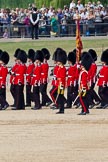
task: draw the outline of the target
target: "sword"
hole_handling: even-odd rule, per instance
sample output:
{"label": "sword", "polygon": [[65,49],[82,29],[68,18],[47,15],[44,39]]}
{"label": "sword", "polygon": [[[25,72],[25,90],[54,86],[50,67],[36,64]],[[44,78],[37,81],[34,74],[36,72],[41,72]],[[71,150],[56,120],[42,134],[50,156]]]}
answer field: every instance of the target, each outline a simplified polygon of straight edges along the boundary
{"label": "sword", "polygon": [[55,104],[58,104],[56,103],[60,94],[64,94],[64,90],[62,86],[62,89],[60,88],[61,86],[59,86],[57,92],[56,101],[55,99]]}
{"label": "sword", "polygon": [[58,103],[56,103],[59,96],[59,94],[57,94],[56,99],[54,103],[56,104]]}
{"label": "sword", "polygon": [[73,102],[72,105],[72,108],[79,97],[79,95],[77,95],[77,96]]}

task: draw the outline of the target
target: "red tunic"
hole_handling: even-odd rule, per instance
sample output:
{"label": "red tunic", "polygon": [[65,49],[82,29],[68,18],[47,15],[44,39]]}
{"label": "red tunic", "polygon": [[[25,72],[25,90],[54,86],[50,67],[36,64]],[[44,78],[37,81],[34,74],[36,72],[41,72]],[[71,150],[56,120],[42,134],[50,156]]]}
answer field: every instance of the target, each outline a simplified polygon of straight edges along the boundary
{"label": "red tunic", "polygon": [[75,85],[73,86],[77,85],[76,84],[77,75],[76,77],[77,72],[77,65],[76,64],[74,65],[69,67],[68,72],[67,86]]}
{"label": "red tunic", "polygon": [[15,72],[14,84],[16,85],[22,83],[20,84],[24,84],[24,74],[26,74],[26,65],[24,64],[18,64],[17,68]]}
{"label": "red tunic", "polygon": [[88,80],[90,84],[91,86],[91,84],[96,82],[96,77],[97,69],[97,65],[94,63],[93,62],[88,72]]}
{"label": "red tunic", "polygon": [[35,66],[33,62],[32,64],[28,65],[26,72],[26,82],[30,84],[31,84],[31,80],[33,72]]}
{"label": "red tunic", "polygon": [[79,90],[86,89],[87,91],[89,87],[88,86],[88,72],[86,70],[82,69],[79,76],[79,82],[78,80],[79,86]]}
{"label": "red tunic", "polygon": [[63,85],[65,88],[66,78],[66,68],[63,66],[58,68],[57,77],[57,86]]}
{"label": "red tunic", "polygon": [[6,66],[2,65],[0,67],[0,89],[1,87],[6,85],[6,79],[8,72],[8,70]]}
{"label": "red tunic", "polygon": [[42,69],[41,78],[42,83],[43,83],[47,82],[48,78],[48,74],[49,66],[47,62],[41,64]]}
{"label": "red tunic", "polygon": [[53,86],[57,86],[57,74],[59,67],[57,64],[54,68],[53,73],[53,77],[52,84]]}
{"label": "red tunic", "polygon": [[20,64],[14,63],[16,64],[12,67],[11,72],[10,78],[10,82],[12,85],[15,78],[14,73],[16,72],[17,68],[19,65]]}
{"label": "red tunic", "polygon": [[36,65],[33,72],[33,76],[31,80],[31,85],[33,85],[34,86],[38,84],[39,85],[40,85],[41,79],[41,75],[42,69],[41,65]]}
{"label": "red tunic", "polygon": [[104,86],[105,84],[108,85],[108,65],[104,65],[101,69],[99,73],[99,76],[97,84],[99,86]]}

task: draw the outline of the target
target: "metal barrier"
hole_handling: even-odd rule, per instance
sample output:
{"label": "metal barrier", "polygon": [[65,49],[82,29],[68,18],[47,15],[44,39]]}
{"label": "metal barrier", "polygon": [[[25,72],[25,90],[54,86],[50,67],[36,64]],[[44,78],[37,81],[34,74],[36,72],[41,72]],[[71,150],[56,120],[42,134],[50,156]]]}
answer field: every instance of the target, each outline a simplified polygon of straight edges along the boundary
{"label": "metal barrier", "polygon": [[[39,27],[39,37],[58,37],[56,36],[60,37],[69,36],[67,37],[71,36],[75,37],[76,35],[76,24],[70,24],[66,25],[57,25],[57,27],[56,32],[51,29],[53,29],[52,26],[48,25],[42,26]],[[2,38],[4,33],[7,31],[8,33],[8,37],[11,38],[30,38],[31,36],[31,26],[21,25],[9,25],[3,24],[5,25],[0,26],[0,37]],[[92,24],[80,24],[80,29],[82,37],[83,36],[104,36],[108,35],[108,23],[96,23]]]}

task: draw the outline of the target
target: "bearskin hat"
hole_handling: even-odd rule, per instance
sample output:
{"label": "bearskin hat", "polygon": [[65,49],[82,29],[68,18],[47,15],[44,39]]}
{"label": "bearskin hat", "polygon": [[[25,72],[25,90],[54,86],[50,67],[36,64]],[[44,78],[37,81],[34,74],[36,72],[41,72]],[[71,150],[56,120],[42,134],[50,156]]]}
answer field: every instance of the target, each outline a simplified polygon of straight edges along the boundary
{"label": "bearskin hat", "polygon": [[35,61],[38,60],[41,62],[43,62],[44,58],[43,53],[41,50],[37,50],[35,54],[34,59]]}
{"label": "bearskin hat", "polygon": [[90,53],[89,53],[85,51],[81,53],[80,59],[82,60],[85,55],[89,54],[90,56]]}
{"label": "bearskin hat", "polygon": [[3,51],[0,55],[0,60],[1,60],[5,63],[3,64],[8,64],[10,58],[8,53],[5,51]]}
{"label": "bearskin hat", "polygon": [[57,52],[57,56],[56,61],[60,62],[65,65],[67,60],[67,56],[66,51],[62,50],[64,49],[58,48],[56,52]]}
{"label": "bearskin hat", "polygon": [[91,65],[93,62],[93,60],[91,56],[88,52],[84,52],[82,53],[83,57],[81,59],[81,65],[85,67],[84,68],[88,71],[89,70]]}
{"label": "bearskin hat", "polygon": [[73,51],[76,55],[76,47]]}
{"label": "bearskin hat", "polygon": [[3,52],[0,48],[0,54]]}
{"label": "bearskin hat", "polygon": [[57,51],[62,48],[57,48],[54,52],[52,59],[52,60],[56,61],[57,57]]}
{"label": "bearskin hat", "polygon": [[76,62],[76,54],[73,52],[69,52],[68,57],[68,61],[72,62],[73,66]]}
{"label": "bearskin hat", "polygon": [[[72,51],[76,54],[77,54],[77,50],[76,48]],[[79,57],[79,62],[81,59],[81,54]]]}
{"label": "bearskin hat", "polygon": [[46,48],[42,48],[41,50],[43,53],[44,58],[48,60],[50,59],[50,53],[48,49]]}
{"label": "bearskin hat", "polygon": [[101,61],[106,63],[108,66],[108,49],[107,49],[105,50],[104,50],[101,56]]}
{"label": "bearskin hat", "polygon": [[88,51],[92,57],[94,61],[97,61],[97,54],[95,50],[93,49],[89,49],[89,51]]}
{"label": "bearskin hat", "polygon": [[35,51],[33,49],[29,49],[28,52],[28,58],[31,59],[34,63],[35,59],[34,61]]}
{"label": "bearskin hat", "polygon": [[26,63],[27,61],[27,55],[25,51],[24,50],[20,50],[18,53],[17,58],[18,59],[21,61],[23,62],[21,63]]}
{"label": "bearskin hat", "polygon": [[14,57],[16,57],[16,59],[19,52],[21,49],[19,48],[17,49],[16,50],[14,54]]}

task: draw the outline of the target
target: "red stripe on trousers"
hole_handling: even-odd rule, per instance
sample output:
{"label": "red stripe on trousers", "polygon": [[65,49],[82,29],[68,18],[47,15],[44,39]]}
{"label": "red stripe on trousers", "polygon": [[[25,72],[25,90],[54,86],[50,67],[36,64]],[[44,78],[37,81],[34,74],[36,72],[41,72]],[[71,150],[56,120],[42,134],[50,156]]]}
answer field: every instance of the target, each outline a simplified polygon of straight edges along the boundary
{"label": "red stripe on trousers", "polygon": [[88,112],[87,111],[86,107],[83,101],[81,95],[80,97],[80,101],[83,108],[84,112]]}
{"label": "red stripe on trousers", "polygon": [[53,93],[59,88],[57,87],[56,86],[50,94],[52,99],[55,104],[57,103],[55,103],[56,99],[53,97]]}

